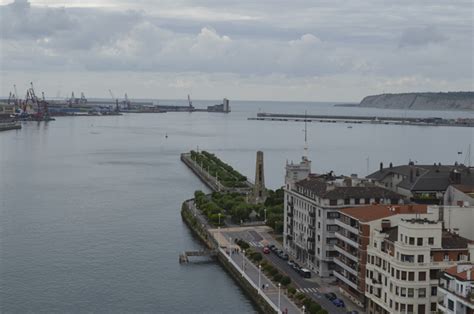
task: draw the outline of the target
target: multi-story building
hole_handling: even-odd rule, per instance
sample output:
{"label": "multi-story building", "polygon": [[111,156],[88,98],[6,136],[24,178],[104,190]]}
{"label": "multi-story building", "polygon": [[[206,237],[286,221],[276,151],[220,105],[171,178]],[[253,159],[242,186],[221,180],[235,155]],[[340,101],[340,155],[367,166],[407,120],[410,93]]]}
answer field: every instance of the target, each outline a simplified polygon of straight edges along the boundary
{"label": "multi-story building", "polygon": [[339,286],[348,297],[361,306],[365,305],[365,285],[367,254],[367,247],[371,241],[370,237],[372,230],[385,230],[397,224],[402,219],[407,219],[415,217],[432,218],[438,218],[438,213],[428,209],[427,205],[372,205],[368,206],[342,209],[340,211],[340,218],[335,221],[340,229],[334,233],[337,240],[334,248],[339,254],[334,260],[336,267],[333,275],[338,279]]}
{"label": "multi-story building", "polygon": [[444,195],[444,205],[452,205],[465,207],[466,206],[474,206],[474,184],[472,185],[450,185],[447,189]]}
{"label": "multi-story building", "polygon": [[461,262],[466,262],[474,258],[474,242],[442,228],[443,222],[426,219],[415,218],[402,220],[395,226],[383,229],[374,229],[367,250],[367,257],[365,287],[366,303],[368,313],[416,313],[420,314],[436,312],[439,299],[438,290],[438,280],[442,271]]}
{"label": "multi-story building", "polygon": [[365,179],[360,179],[355,176],[350,177],[336,176],[331,173],[324,175],[316,175],[310,174],[309,160],[303,158],[302,162],[298,165],[291,164],[287,165],[284,208],[284,247],[292,257],[322,277],[331,276],[335,267],[334,258],[338,253],[334,247],[337,240],[335,233],[339,228],[336,222],[342,208],[366,206],[373,203],[388,204],[398,204],[403,202],[402,196],[372,183]]}
{"label": "multi-story building", "polygon": [[445,270],[440,277],[438,289],[443,299],[438,304],[438,310],[443,313],[452,314],[474,314],[474,266],[471,262],[464,264],[459,264]]}
{"label": "multi-story building", "polygon": [[463,185],[474,186],[474,168],[460,164],[450,165],[432,164],[434,165],[419,165],[411,162],[407,165],[394,166],[390,163],[389,168],[384,168],[381,162],[380,169],[366,177],[382,186],[395,192],[406,196],[416,203],[427,204],[443,204],[444,195],[449,185]]}

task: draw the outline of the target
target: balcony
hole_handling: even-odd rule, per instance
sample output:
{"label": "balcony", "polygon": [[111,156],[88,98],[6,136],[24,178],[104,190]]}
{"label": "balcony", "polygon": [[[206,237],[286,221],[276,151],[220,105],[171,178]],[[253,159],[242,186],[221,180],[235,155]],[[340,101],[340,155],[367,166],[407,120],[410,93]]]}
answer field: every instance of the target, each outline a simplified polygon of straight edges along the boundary
{"label": "balcony", "polygon": [[335,222],[335,224],[339,226],[341,228],[349,231],[355,234],[359,234],[359,231],[358,226],[354,225],[351,225],[347,224],[341,220],[340,219],[336,219]]}
{"label": "balcony", "polygon": [[311,255],[315,255],[315,251],[312,249],[308,249],[308,254]]}
{"label": "balcony", "polygon": [[335,237],[344,242],[348,244],[349,244],[355,248],[359,248],[358,239],[354,238],[349,238],[347,237],[339,231],[335,233]]}
{"label": "balcony", "polygon": [[342,272],[343,271],[335,270],[334,269],[333,274],[335,277],[351,287],[356,290],[359,290],[357,283],[352,280],[344,275]]}
{"label": "balcony", "polygon": [[293,212],[292,211],[288,211],[287,214],[288,217],[293,217]]}
{"label": "balcony", "polygon": [[291,235],[287,235],[287,240],[292,241],[293,240],[293,236]]}
{"label": "balcony", "polygon": [[351,252],[351,250],[347,250],[346,248],[339,244],[335,244],[334,247],[335,250],[339,253],[356,262],[360,261],[359,260],[357,250],[353,250],[356,252]]}
{"label": "balcony", "polygon": [[347,262],[342,260],[340,257],[337,257],[333,260],[335,264],[336,264],[348,272],[354,275],[354,276],[358,276],[357,268],[358,268],[357,264],[352,262],[353,263],[347,263]]}
{"label": "balcony", "polygon": [[315,218],[316,216],[315,212],[310,211],[309,214],[309,215],[311,218]]}
{"label": "balcony", "polygon": [[309,242],[313,242],[314,243],[315,242],[315,238],[313,237],[311,237],[306,240]]}

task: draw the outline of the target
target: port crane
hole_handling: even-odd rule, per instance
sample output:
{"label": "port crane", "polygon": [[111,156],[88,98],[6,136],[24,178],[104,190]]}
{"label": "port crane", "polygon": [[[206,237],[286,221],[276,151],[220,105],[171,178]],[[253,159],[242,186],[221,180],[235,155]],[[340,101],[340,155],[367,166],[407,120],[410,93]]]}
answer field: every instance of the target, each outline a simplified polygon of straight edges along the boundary
{"label": "port crane", "polygon": [[121,111],[119,109],[118,98],[115,98],[114,94],[112,92],[110,88],[109,91],[109,92],[112,98],[112,99],[116,104],[115,111],[117,112]]}
{"label": "port crane", "polygon": [[131,108],[131,103],[128,97],[127,93],[125,93],[124,98],[124,102],[127,109],[130,110]]}

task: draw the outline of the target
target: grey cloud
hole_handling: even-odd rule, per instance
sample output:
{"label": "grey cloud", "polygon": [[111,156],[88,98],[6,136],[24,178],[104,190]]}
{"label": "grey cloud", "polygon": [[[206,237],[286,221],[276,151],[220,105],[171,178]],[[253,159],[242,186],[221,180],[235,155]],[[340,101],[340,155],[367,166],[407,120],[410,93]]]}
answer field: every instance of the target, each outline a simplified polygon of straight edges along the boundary
{"label": "grey cloud", "polygon": [[447,40],[448,38],[433,26],[428,26],[420,28],[409,28],[404,30],[401,35],[399,42],[399,47],[416,46],[423,46],[432,43],[437,43],[442,42]]}

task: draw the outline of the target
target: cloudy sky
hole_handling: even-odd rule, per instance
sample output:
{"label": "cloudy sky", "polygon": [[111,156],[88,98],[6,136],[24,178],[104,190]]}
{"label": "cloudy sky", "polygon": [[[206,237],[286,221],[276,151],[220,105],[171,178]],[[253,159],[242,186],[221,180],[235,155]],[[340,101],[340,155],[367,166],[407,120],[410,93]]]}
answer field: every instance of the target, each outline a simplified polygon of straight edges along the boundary
{"label": "cloudy sky", "polygon": [[38,89],[53,97],[84,91],[88,97],[108,97],[108,88],[118,96],[126,92],[133,98],[185,98],[189,92],[194,99],[233,99],[266,100],[360,101],[365,95],[388,92],[473,90],[474,63],[473,58],[473,2],[469,0],[356,0],[241,0],[237,1],[215,0],[71,0],[67,1],[51,0],[0,0],[1,27],[0,47],[1,95],[8,95],[15,83],[21,93],[32,80]]}

